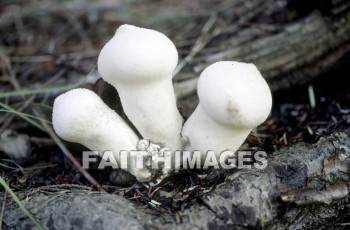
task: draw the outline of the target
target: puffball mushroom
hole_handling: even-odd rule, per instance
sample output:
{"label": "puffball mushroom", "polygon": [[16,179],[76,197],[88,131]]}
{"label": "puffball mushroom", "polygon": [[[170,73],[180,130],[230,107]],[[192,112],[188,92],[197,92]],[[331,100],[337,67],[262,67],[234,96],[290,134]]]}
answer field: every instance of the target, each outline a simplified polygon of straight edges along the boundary
{"label": "puffball mushroom", "polygon": [[98,58],[98,69],[103,79],[117,89],[126,115],[143,137],[172,150],[182,150],[181,133],[183,120],[176,106],[176,99],[172,83],[172,75],[178,61],[178,54],[174,45],[167,36],[157,31],[138,27],[130,25],[122,25],[117,30],[114,36],[103,48]]}
{"label": "puffball mushroom", "polygon": [[194,112],[185,123],[182,134],[187,143],[185,149],[190,150],[200,150],[203,157],[209,150],[214,151],[217,156],[222,152],[226,150],[236,151],[244,141],[253,128],[265,121],[270,112],[272,104],[272,97],[269,87],[255,65],[251,64],[229,61],[223,61],[212,64],[205,69],[200,76],[198,83],[197,91],[199,99],[199,103]]}
{"label": "puffball mushroom", "polygon": [[[139,140],[137,136],[121,117],[106,105],[94,92],[87,89],[78,88],[67,92],[57,97],[54,103],[52,117],[54,129],[58,136],[66,141],[79,143],[94,151],[98,151],[99,154],[103,154],[105,150],[112,151],[119,166],[120,166],[119,152],[122,150],[130,151],[135,149]],[[135,167],[128,167],[128,171],[135,176],[138,180],[142,182],[151,180],[152,175],[147,168],[139,169]]]}

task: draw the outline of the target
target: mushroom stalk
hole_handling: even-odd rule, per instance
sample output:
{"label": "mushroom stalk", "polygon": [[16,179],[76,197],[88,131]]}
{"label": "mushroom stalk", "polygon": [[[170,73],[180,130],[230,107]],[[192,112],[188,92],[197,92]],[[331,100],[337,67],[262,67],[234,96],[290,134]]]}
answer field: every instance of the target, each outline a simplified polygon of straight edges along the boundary
{"label": "mushroom stalk", "polygon": [[173,43],[163,34],[153,30],[141,28],[129,25],[122,25],[117,30],[114,36],[102,49],[98,59],[98,68],[101,75],[104,80],[114,86],[118,91],[125,114],[144,138],[172,150],[182,150],[181,138],[182,118],[176,106],[176,100],[172,83],[172,75],[178,60],[178,56],[177,51]]}
{"label": "mushroom stalk", "polygon": [[[118,91],[123,107],[125,113],[144,138],[149,140],[162,146],[167,147],[172,150],[182,150],[182,145],[180,137],[181,130],[182,118],[178,111],[175,103],[176,99],[173,90],[171,79],[163,79],[162,81],[141,85],[135,84],[126,86],[126,85],[122,83],[117,86]],[[159,98],[163,102],[158,105]]]}
{"label": "mushroom stalk", "polygon": [[[58,136],[67,141],[79,143],[94,151],[98,151],[100,155],[107,151],[111,151],[119,167],[121,166],[120,151],[128,151],[135,150],[139,140],[137,136],[121,117],[111,109],[93,92],[87,89],[74,89],[63,94],[56,98],[53,109],[53,126]],[[151,172],[146,167],[140,168],[133,167],[136,159],[131,158],[126,170],[135,176],[139,181],[144,182],[152,179]]]}
{"label": "mushroom stalk", "polygon": [[222,152],[226,150],[236,151],[242,144],[252,129],[237,128],[227,125],[221,124],[210,117],[203,109],[199,104],[193,113],[185,123],[184,129],[182,134],[187,142],[185,149],[192,151],[197,150],[201,152],[202,160],[203,164],[207,151],[214,151],[217,156]]}
{"label": "mushroom stalk", "polygon": [[198,82],[198,90],[199,104],[189,119],[185,122],[182,134],[187,143],[185,147],[186,150],[200,150],[203,158],[209,150],[214,151],[218,160],[221,153],[226,150],[236,151],[244,141],[252,129],[262,123],[268,116],[270,112],[272,104],[272,99],[270,89],[258,70],[255,65],[230,61],[225,61],[212,64],[203,71]]}

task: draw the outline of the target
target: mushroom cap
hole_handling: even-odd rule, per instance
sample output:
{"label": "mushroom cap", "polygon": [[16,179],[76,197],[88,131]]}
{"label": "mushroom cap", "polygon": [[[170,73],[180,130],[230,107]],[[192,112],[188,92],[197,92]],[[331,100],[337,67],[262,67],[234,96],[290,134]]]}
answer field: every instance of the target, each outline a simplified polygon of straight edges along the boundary
{"label": "mushroom cap", "polygon": [[86,143],[93,144],[88,140],[95,138],[94,142],[98,142],[99,138],[103,138],[103,133],[109,132],[105,129],[117,130],[125,133],[125,140],[130,135],[136,139],[136,136],[120,117],[103,102],[99,96],[92,91],[87,89],[79,88],[68,91],[56,98],[54,102],[52,118],[54,130],[55,130],[59,137],[67,141],[80,143],[85,145]]}
{"label": "mushroom cap", "polygon": [[266,120],[270,112],[272,104],[272,97],[269,87],[255,65],[251,64],[229,61],[223,61],[212,64],[205,69],[200,76],[198,84],[198,93],[200,104],[209,117],[223,125],[233,126],[239,128],[254,128]]}
{"label": "mushroom cap", "polygon": [[176,48],[169,38],[157,31],[138,27],[130,25],[122,25],[117,30],[114,36],[102,49],[98,58],[98,69],[104,80],[113,85],[119,82],[149,82],[156,79],[171,78],[178,61],[178,54]]}
{"label": "mushroom cap", "polygon": [[82,137],[83,136],[87,135],[86,131],[89,130],[91,125],[97,121],[93,119],[104,119],[102,114],[97,114],[105,111],[100,109],[102,104],[102,108],[104,104],[100,98],[93,92],[87,89],[78,88],[69,91],[63,94],[56,98],[54,102],[52,118],[53,124],[54,129],[58,135],[63,139],[67,141],[76,142],[80,142]]}

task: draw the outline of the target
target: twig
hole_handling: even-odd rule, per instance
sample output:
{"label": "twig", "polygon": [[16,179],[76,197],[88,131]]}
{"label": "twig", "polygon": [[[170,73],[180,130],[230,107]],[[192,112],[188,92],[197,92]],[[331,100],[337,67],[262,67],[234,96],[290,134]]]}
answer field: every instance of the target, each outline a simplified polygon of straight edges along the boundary
{"label": "twig", "polygon": [[213,34],[209,34],[210,29],[212,28],[216,21],[217,17],[215,14],[209,18],[205,24],[202,29],[201,34],[197,40],[196,41],[188,55],[179,63],[174,72],[174,76],[176,76],[186,64],[190,62],[195,55],[202,50],[205,46],[211,39],[215,35],[220,33],[220,29],[218,28],[211,33]]}
{"label": "twig", "polygon": [[[46,122],[40,121],[40,123],[44,126],[47,131],[49,135],[66,156],[73,164],[77,169],[90,183],[96,187],[98,191],[105,192],[106,192],[100,184],[88,173],[74,157],[58,137],[53,130]],[[36,116],[44,117],[44,114],[38,109],[33,108],[33,111]]]}
{"label": "twig", "polygon": [[38,145],[50,145],[54,144],[54,141],[50,138],[46,138],[34,137],[30,137],[30,142],[34,143]]}
{"label": "twig", "polygon": [[[15,114],[7,113],[9,114],[6,114],[4,122],[0,128],[0,136],[4,131],[10,124],[15,116]],[[20,88],[19,84],[17,83],[16,82],[15,78],[13,75],[13,73],[10,62],[7,60],[5,61],[7,70],[11,75],[11,76],[9,79],[9,80],[14,87],[15,85],[15,88]],[[60,70],[51,78],[42,85],[44,87],[50,84],[55,81],[59,78],[64,74],[64,70]],[[22,106],[17,109],[18,112],[21,112],[31,104],[34,100],[36,96],[37,95],[32,95],[26,100]],[[8,58],[4,56],[3,56],[0,57],[3,59]]]}
{"label": "twig", "polygon": [[92,50],[93,48],[92,42],[91,41],[87,34],[83,28],[81,24],[82,23],[78,21],[75,13],[71,10],[70,9],[70,14],[68,19],[71,23],[73,26],[77,34],[81,39],[84,44],[88,47],[88,49]]}
{"label": "twig", "polygon": [[59,54],[57,58],[53,58],[52,55],[47,55],[27,56],[14,56],[10,57],[11,62],[36,63],[35,62],[41,63],[39,62],[53,62],[56,60],[65,61],[70,60],[74,60],[79,58],[82,59],[94,58],[97,57],[100,51],[98,50],[88,50],[84,52],[75,52]]}
{"label": "twig", "polygon": [[[51,127],[45,122],[41,120],[39,121],[46,130],[49,135],[66,156],[69,160],[70,159],[73,164],[77,169],[92,185],[96,187],[98,191],[105,192],[106,192],[100,184],[88,173],[74,157],[71,153],[65,146],[55,133]],[[18,90],[22,90],[21,86],[14,75],[12,75],[11,78],[11,82],[15,89]],[[40,109],[34,108],[32,108],[34,115],[40,117],[45,118],[45,116]],[[25,99],[24,95],[23,98]]]}
{"label": "twig", "polygon": [[67,188],[71,189],[74,188],[78,189],[91,190],[91,187],[81,186],[83,185],[69,184],[60,184],[56,185],[52,185],[42,186],[31,191],[27,193],[26,193],[24,197],[21,197],[21,200],[25,199],[25,198],[38,192],[38,191],[54,189],[62,189]]}
{"label": "twig", "polygon": [[17,166],[20,171],[21,171],[24,176],[26,175],[26,174],[23,168],[17,163],[13,160],[7,159],[0,159],[0,161],[2,161],[9,162]]}

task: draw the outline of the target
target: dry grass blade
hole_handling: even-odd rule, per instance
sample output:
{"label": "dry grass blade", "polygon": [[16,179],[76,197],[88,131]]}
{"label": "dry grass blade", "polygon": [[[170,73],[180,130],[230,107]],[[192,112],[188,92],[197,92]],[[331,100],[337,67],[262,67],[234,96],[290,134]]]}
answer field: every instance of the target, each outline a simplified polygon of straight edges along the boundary
{"label": "dry grass blade", "polygon": [[[42,120],[42,118],[36,117],[29,114],[24,113],[20,112],[9,106],[5,104],[0,102],[0,106],[5,109],[0,110],[0,112],[5,112],[14,114],[25,120],[29,123],[36,127],[44,132],[46,132],[45,128],[33,119]],[[49,122],[50,121],[44,120],[45,122]],[[2,132],[1,130],[0,134]]]}
{"label": "dry grass blade", "polygon": [[[21,112],[29,106],[29,105],[34,104],[33,100],[34,101],[36,97],[36,95],[33,95],[26,99],[26,100],[17,110],[17,112]],[[61,70],[57,73],[51,78],[49,80],[42,84],[43,87],[45,87],[53,82],[57,80],[63,75],[65,71],[63,70]],[[5,122],[2,125],[0,129],[0,134],[3,132],[12,121],[15,116],[15,114],[9,114],[6,118]]]}
{"label": "dry grass blade", "polygon": [[[79,172],[81,172],[83,176],[101,192],[105,192],[105,191],[101,185],[88,173],[74,157],[57,136],[51,127],[45,122],[41,120],[40,121],[41,125],[57,145],[63,152],[67,157],[72,162]],[[24,90],[22,89],[20,84],[14,75],[11,75],[11,83],[16,90],[16,91],[12,92],[18,96],[18,92],[22,92],[20,95],[25,99],[24,95],[28,94],[28,90]],[[39,108],[32,108],[32,110],[35,116],[44,118],[45,116],[41,111]],[[78,86],[84,82],[82,81],[75,85],[74,85],[69,86],[74,88]],[[50,92],[52,91],[47,91],[48,88],[44,89],[41,89],[41,93]],[[30,94],[35,93],[32,91],[36,91],[34,92],[40,91],[40,89],[36,89],[34,90],[29,90]],[[58,88],[62,90],[64,89],[61,87],[55,87],[56,90]],[[66,87],[65,85],[64,90],[68,90],[67,85]],[[10,71],[11,67],[11,66],[7,67]],[[22,93],[25,92],[27,93]]]}
{"label": "dry grass blade", "polygon": [[[105,192],[106,192],[100,184],[83,168],[82,167],[80,163],[76,160],[72,154],[65,146],[55,133],[51,127],[46,123],[45,122],[41,122],[41,123],[45,128],[50,136],[57,145],[63,152],[67,157],[74,165],[77,169],[90,183],[96,187],[98,191]],[[39,109],[33,109],[36,116],[44,116]]]}
{"label": "dry grass blade", "polygon": [[185,65],[190,62],[195,55],[201,51],[210,40],[212,37],[219,33],[220,29],[219,30],[215,30],[212,35],[209,33],[210,29],[214,26],[217,16],[215,15],[211,15],[203,27],[201,33],[200,37],[197,39],[190,52],[183,60],[179,63],[174,72],[174,76],[178,74]]}
{"label": "dry grass blade", "polygon": [[30,213],[24,206],[23,204],[12,190],[0,175],[0,183],[4,188],[11,196],[16,203],[17,203],[20,208],[30,220],[38,229],[44,229],[44,228]]}
{"label": "dry grass blade", "polygon": [[56,92],[60,92],[72,89],[77,87],[81,85],[84,81],[79,81],[79,82],[74,84],[62,86],[55,87],[51,87],[35,89],[29,89],[17,90],[9,92],[4,92],[0,94],[0,98],[4,98],[13,97],[30,95],[39,94],[49,93]]}
{"label": "dry grass blade", "polygon": [[17,166],[17,168],[9,166],[5,164],[0,163],[0,166],[4,168],[10,169],[17,170],[21,171],[24,176],[25,174],[24,168],[22,168],[19,164],[12,160],[6,159],[0,159],[0,161],[7,162],[13,164]]}

